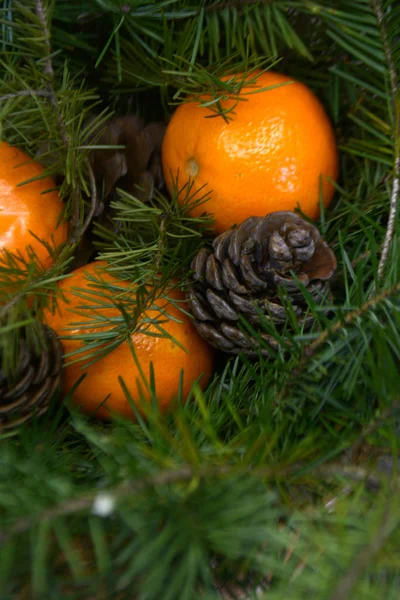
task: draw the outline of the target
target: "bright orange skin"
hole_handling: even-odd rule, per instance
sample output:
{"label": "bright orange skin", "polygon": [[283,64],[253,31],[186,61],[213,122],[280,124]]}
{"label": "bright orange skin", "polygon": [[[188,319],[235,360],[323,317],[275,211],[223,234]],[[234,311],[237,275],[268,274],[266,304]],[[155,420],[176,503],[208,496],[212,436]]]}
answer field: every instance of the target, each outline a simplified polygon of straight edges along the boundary
{"label": "bright orange skin", "polygon": [[[171,174],[178,179],[179,187],[190,180],[194,183],[193,192],[207,184],[200,194],[210,193],[211,199],[193,210],[192,215],[199,216],[206,211],[215,217],[214,230],[221,232],[251,216],[264,216],[273,211],[291,210],[300,207],[305,214],[314,219],[319,216],[320,173],[323,179],[323,204],[328,207],[335,190],[326,177],[336,180],[338,173],[338,155],[333,129],[321,104],[309,88],[297,81],[277,88],[247,95],[247,100],[238,103],[228,124],[221,116],[209,117],[215,113],[193,101],[180,105],[171,119],[164,138],[162,152],[164,174],[170,194],[173,188]],[[294,80],[287,76],[267,71],[258,77],[257,86],[262,88]],[[232,106],[232,100],[221,102],[224,107]],[[243,87],[242,93],[248,92],[255,87]]]}
{"label": "bright orange skin", "polygon": [[28,258],[27,245],[32,248],[44,268],[51,265],[51,258],[47,250],[30,232],[31,231],[40,239],[56,247],[67,240],[68,228],[67,223],[61,223],[57,228],[57,222],[63,206],[57,191],[44,192],[55,187],[54,181],[49,176],[18,187],[17,185],[43,173],[43,167],[36,162],[32,162],[29,156],[21,150],[3,141],[0,144],[0,256],[3,249],[13,253],[19,251],[26,260]]}
{"label": "bright orange skin", "polygon": [[[170,339],[163,337],[153,337],[143,333],[135,333],[131,335],[137,358],[147,381],[149,383],[151,361],[153,364],[157,399],[161,410],[166,411],[174,402],[178,393],[181,369],[184,369],[183,392],[183,400],[185,401],[195,380],[202,376],[200,385],[203,389],[212,377],[214,361],[214,352],[198,334],[189,317],[165,299],[160,299],[155,303],[173,317],[179,319],[180,323],[169,319],[160,326],[189,351],[187,353]],[[117,348],[95,363],[86,367],[83,362],[70,363],[77,356],[65,360],[64,379],[64,394],[68,393],[77,380],[86,372],[86,377],[77,388],[72,399],[85,412],[109,421],[113,413],[135,420],[135,416],[118,380],[118,376],[122,377],[136,405],[141,412],[138,380],[146,401],[150,401],[150,395],[134,361],[128,342],[122,342]],[[49,309],[45,315],[45,320],[60,336],[92,333],[100,329],[79,327],[65,331],[73,323],[89,321],[98,309],[85,309],[85,315],[73,313],[76,307],[92,303],[75,295],[72,288],[91,288],[86,274],[96,274],[96,269],[101,269],[101,277],[106,281],[115,281],[120,288],[128,288],[130,283],[115,278],[102,270],[107,263],[100,261],[81,267],[73,272],[72,276],[61,281],[59,285],[68,304],[61,300],[58,303],[58,310],[53,316]],[[66,354],[78,348],[82,342],[75,340],[61,340]],[[164,320],[165,316],[154,310],[149,310],[142,317]],[[102,310],[102,314],[111,317],[120,315],[118,309],[107,308]],[[171,290],[167,295],[180,302],[184,296],[177,290]],[[151,332],[160,332],[151,323],[147,329]],[[101,404],[110,393],[108,400]],[[101,328],[103,333],[107,328]],[[186,308],[184,304],[178,304]]]}

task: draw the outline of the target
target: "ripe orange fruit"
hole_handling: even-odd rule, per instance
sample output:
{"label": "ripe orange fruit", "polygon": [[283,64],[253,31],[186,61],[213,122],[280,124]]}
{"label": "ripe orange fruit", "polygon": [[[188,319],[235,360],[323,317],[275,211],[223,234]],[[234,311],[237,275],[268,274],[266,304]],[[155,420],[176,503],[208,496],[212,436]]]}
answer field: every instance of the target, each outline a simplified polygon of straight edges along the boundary
{"label": "ripe orange fruit", "polygon": [[47,249],[39,240],[43,240],[53,246],[57,246],[66,241],[68,229],[66,222],[56,225],[62,209],[62,203],[56,190],[46,192],[55,187],[54,181],[49,177],[33,181],[21,186],[17,186],[23,182],[39,175],[43,172],[43,167],[36,162],[32,162],[29,156],[19,148],[11,146],[3,140],[0,144],[0,256],[3,249],[12,252],[20,252],[24,259],[28,259],[27,245],[31,247],[44,267],[50,266],[51,258]]}
{"label": "ripe orange fruit", "polygon": [[[206,386],[213,372],[213,352],[204,340],[200,337],[189,318],[164,297],[155,301],[157,309],[147,310],[141,317],[141,326],[145,327],[145,319],[161,319],[161,326],[173,339],[158,337],[139,332],[131,334],[131,338],[145,381],[141,377],[127,341],[122,342],[118,347],[96,362],[86,367],[85,361],[71,362],[77,357],[66,358],[64,373],[64,393],[68,392],[84,372],[86,376],[74,393],[73,401],[88,413],[96,412],[96,416],[108,420],[112,412],[134,419],[134,414],[117,377],[122,377],[135,403],[140,411],[140,387],[146,400],[150,401],[151,393],[146,387],[150,380],[150,363],[153,363],[157,400],[162,411],[168,409],[174,401],[179,391],[181,371],[184,370],[182,396],[185,401],[194,382],[201,377],[201,387]],[[100,261],[86,265],[75,270],[70,277],[63,280],[59,283],[64,298],[58,302],[58,309],[53,316],[49,309],[45,314],[45,321],[61,336],[73,336],[110,330],[111,326],[88,327],[83,324],[93,320],[96,316],[115,317],[121,314],[117,307],[95,308],[95,301],[84,299],[74,294],[74,287],[90,291],[93,285],[93,276],[116,285],[111,298],[116,299],[134,293],[127,291],[130,283],[116,278],[103,270],[107,263]],[[62,340],[65,355],[82,346],[82,340]],[[181,305],[183,293],[172,289],[167,295]],[[161,333],[151,322],[148,326],[148,333]],[[100,284],[100,293],[111,297],[107,289]],[[107,401],[99,407],[109,394]],[[176,342],[182,345],[186,350],[182,349]],[[85,305],[89,308],[78,308]]]}
{"label": "ripe orange fruit", "polygon": [[[178,179],[179,188],[189,181],[193,182],[193,193],[206,184],[201,193],[209,192],[211,199],[192,210],[192,216],[198,216],[206,211],[214,214],[216,231],[221,232],[251,216],[264,216],[273,211],[294,210],[297,206],[312,219],[319,215],[320,179],[322,174],[323,204],[328,207],[335,190],[327,178],[336,179],[338,175],[338,156],[333,129],[320,102],[308,87],[296,81],[276,88],[246,95],[246,100],[238,102],[229,122],[194,101],[181,104],[172,117],[164,138],[162,150],[163,171],[167,186],[171,194],[174,180]],[[256,86],[261,88],[294,81],[287,76],[268,71],[259,75]],[[234,99],[221,101],[223,108],[233,107]],[[242,95],[254,91],[254,84],[242,88]]]}

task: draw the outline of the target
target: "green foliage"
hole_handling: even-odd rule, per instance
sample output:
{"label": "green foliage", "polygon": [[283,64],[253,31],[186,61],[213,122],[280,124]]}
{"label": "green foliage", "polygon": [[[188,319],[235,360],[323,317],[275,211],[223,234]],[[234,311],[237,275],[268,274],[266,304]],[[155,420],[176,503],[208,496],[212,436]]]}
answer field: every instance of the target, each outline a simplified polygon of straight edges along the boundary
{"label": "green foliage", "polygon": [[[118,307],[120,315],[104,321],[105,333],[83,337],[91,360],[97,360],[141,327],[141,316],[165,291],[165,283],[175,276],[183,287],[193,255],[202,243],[208,244],[210,215],[195,219],[189,216],[191,204],[208,200],[192,196],[190,187],[176,191],[171,199],[159,192],[148,205],[118,189],[108,206],[109,221],[97,219],[98,204],[105,200],[94,188],[89,156],[109,115],[134,110],[148,120],[166,117],[189,93],[200,98],[211,88],[214,111],[227,93],[240,100],[241,72],[249,76],[255,69],[273,66],[308,83],[322,99],[335,125],[341,150],[341,173],[334,204],[320,216],[319,228],[337,255],[339,266],[332,297],[319,306],[305,297],[316,322],[311,332],[301,330],[293,317],[282,334],[265,322],[266,331],[281,341],[281,349],[269,359],[220,358],[214,378],[204,394],[195,387],[188,402],[166,417],[157,412],[155,396],[146,416],[134,424],[118,419],[108,426],[78,415],[69,405],[69,398],[55,398],[50,413],[24,426],[16,436],[0,438],[0,598],[126,598],[213,599],[239,596],[300,599],[397,598],[399,581],[399,536],[398,469],[400,325],[400,244],[398,226],[396,185],[400,176],[399,93],[400,53],[399,37],[400,9],[391,0],[203,1],[184,0],[4,1],[0,15],[2,55],[1,59],[0,118],[2,138],[25,149],[33,158],[38,152],[48,174],[55,176],[65,205],[64,218],[72,221],[69,244],[55,253],[53,266],[44,272],[33,255],[29,261],[9,254],[0,267],[0,349],[3,369],[11,374],[17,362],[19,335],[24,327],[32,344],[39,344],[37,324],[52,295],[57,299],[57,281],[66,276],[79,257],[78,242],[91,217],[97,252],[116,276],[129,281],[138,294],[115,294],[115,285],[103,284],[81,299],[85,302]],[[177,194],[186,194],[187,206],[177,204]]]}

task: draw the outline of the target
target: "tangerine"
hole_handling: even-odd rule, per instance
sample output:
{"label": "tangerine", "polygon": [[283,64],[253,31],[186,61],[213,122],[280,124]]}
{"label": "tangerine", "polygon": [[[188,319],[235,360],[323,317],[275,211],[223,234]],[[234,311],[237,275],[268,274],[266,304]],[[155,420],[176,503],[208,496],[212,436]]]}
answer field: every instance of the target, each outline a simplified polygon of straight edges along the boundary
{"label": "tangerine", "polygon": [[0,145],[0,251],[19,252],[25,260],[29,260],[28,246],[30,246],[43,267],[49,267],[52,261],[48,249],[40,240],[56,247],[67,240],[68,227],[66,223],[57,224],[63,206],[58,193],[54,188],[55,184],[51,177],[40,178],[25,184],[18,185],[40,175],[44,170],[42,166],[36,162],[31,160],[29,156],[20,149],[2,141]]}
{"label": "tangerine", "polygon": [[257,76],[257,87],[280,86],[255,93],[254,84],[245,84],[240,93],[246,97],[234,106],[234,99],[221,100],[221,106],[225,109],[234,108],[232,119],[228,121],[195,101],[188,101],[177,108],[167,128],[162,147],[163,170],[168,190],[171,194],[176,180],[180,189],[191,180],[194,194],[205,185],[201,193],[209,193],[210,200],[193,208],[192,215],[197,217],[206,211],[213,214],[215,232],[221,232],[251,216],[264,216],[275,211],[292,211],[298,207],[313,220],[319,216],[320,180],[322,175],[322,202],[327,208],[335,190],[329,179],[336,180],[338,173],[338,154],[333,129],[321,103],[307,86],[285,75],[268,71]]}
{"label": "tangerine", "polygon": [[[65,358],[63,393],[68,393],[84,372],[86,376],[73,393],[72,401],[88,413],[95,413],[100,419],[110,419],[112,412],[134,420],[134,413],[117,378],[122,377],[138,410],[142,412],[140,389],[144,400],[151,401],[150,381],[151,362],[153,366],[157,400],[161,411],[167,411],[177,398],[181,383],[181,371],[183,371],[182,400],[186,400],[194,382],[201,378],[200,385],[204,388],[209,381],[213,371],[214,353],[197,332],[189,317],[167,298],[154,301],[156,308],[147,310],[141,315],[139,326],[146,327],[146,331],[136,331],[130,336],[140,370],[133,357],[128,341],[124,341],[116,348],[95,362],[87,366],[80,362],[72,362],[76,357]],[[122,314],[116,306],[104,306],[104,300],[111,300],[111,293],[108,287],[103,287],[100,280],[113,285],[112,299],[135,297],[128,281],[118,279],[103,269],[108,266],[105,261],[98,261],[79,268],[59,283],[62,298],[58,303],[58,309],[53,315],[49,309],[45,313],[45,321],[60,337],[102,333],[111,329],[112,325],[100,321],[97,327],[88,326],[88,322],[98,318],[112,318]],[[80,339],[61,339],[65,355],[83,346]],[[100,294],[103,307],[96,308],[96,300],[83,300],[76,294],[89,293],[91,289]],[[182,305],[183,294],[175,289],[170,289],[167,297]],[[154,321],[161,319],[161,328],[169,337],[156,337],[161,332]],[[153,322],[146,325],[150,318]],[[79,287],[80,292],[73,293]]]}

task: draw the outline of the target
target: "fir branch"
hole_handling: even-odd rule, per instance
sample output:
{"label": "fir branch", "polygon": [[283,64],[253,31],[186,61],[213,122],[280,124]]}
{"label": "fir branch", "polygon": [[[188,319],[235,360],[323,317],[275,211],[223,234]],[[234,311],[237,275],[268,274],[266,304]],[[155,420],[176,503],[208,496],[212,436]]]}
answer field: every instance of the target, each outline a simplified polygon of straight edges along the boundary
{"label": "fir branch", "polygon": [[190,481],[194,476],[201,477],[223,475],[230,472],[233,468],[221,466],[196,470],[189,466],[185,466],[177,470],[166,470],[161,472],[154,476],[147,477],[140,480],[126,481],[117,485],[113,488],[94,492],[69,499],[56,506],[46,509],[39,515],[24,517],[20,519],[7,531],[0,531],[0,542],[3,543],[8,540],[11,536],[22,533],[30,528],[37,521],[50,520],[84,511],[90,510],[99,495],[103,496],[107,495],[114,502],[135,493],[139,493],[148,487],[167,485],[175,483]]}
{"label": "fir branch", "polygon": [[47,97],[47,98],[51,97],[51,93],[47,90],[21,90],[21,91],[13,93],[4,94],[0,96],[0,101],[2,101],[20,97],[34,96]]}
{"label": "fir branch", "polygon": [[372,309],[379,305],[387,299],[397,294],[400,290],[400,282],[370,298],[358,308],[347,313],[345,317],[337,321],[330,327],[321,332],[319,336],[311,343],[303,348],[300,358],[296,366],[291,372],[286,383],[278,394],[276,402],[285,397],[288,390],[297,380],[299,376],[306,368],[309,362],[325,344],[329,338],[338,333],[347,326],[350,325],[360,317],[366,314]]}
{"label": "fir branch", "polygon": [[90,225],[92,220],[96,213],[98,206],[98,198],[95,177],[88,157],[85,162],[88,170],[90,187],[90,194],[91,202],[90,209],[87,214],[83,223],[82,226],[79,226],[79,209],[73,214],[71,225],[72,233],[70,239],[71,243],[74,244],[78,242],[80,238],[84,235]]}
{"label": "fir branch", "polygon": [[394,170],[394,176],[390,204],[390,210],[388,220],[387,228],[382,251],[378,267],[378,278],[381,279],[386,265],[392,240],[394,235],[397,206],[400,190],[400,145],[399,141],[400,127],[397,103],[398,79],[384,20],[384,16],[380,0],[372,0],[372,6],[376,16],[381,33],[384,51],[386,59],[389,76],[395,126],[393,134],[393,139],[395,147]]}
{"label": "fir branch", "polygon": [[363,429],[354,442],[345,452],[346,456],[351,462],[355,459],[367,437],[369,437],[380,429],[388,420],[399,417],[400,405],[400,397],[399,401],[394,403],[393,405],[383,410],[381,415],[367,424]]}
{"label": "fir branch", "polygon": [[362,574],[366,569],[371,561],[382,548],[390,534],[392,533],[392,529],[388,526],[391,515],[390,507],[393,497],[391,493],[389,497],[375,536],[368,545],[363,548],[354,559],[350,568],[344,576],[339,582],[333,593],[328,600],[346,600],[351,597],[353,590]]}
{"label": "fir branch", "polygon": [[[275,467],[270,466],[241,468],[237,465],[215,465],[196,468],[190,465],[186,465],[178,469],[168,469],[144,478],[125,481],[109,488],[88,493],[62,501],[58,505],[45,509],[38,514],[23,517],[19,519],[8,529],[0,530],[0,542],[4,543],[13,536],[27,531],[36,523],[46,521],[51,521],[64,516],[72,515],[82,512],[93,510],[96,502],[103,498],[107,498],[110,504],[114,506],[116,502],[140,493],[148,488],[188,482],[194,479],[198,481],[213,478],[238,475],[264,479],[270,479],[284,481],[295,480],[301,477],[302,471],[312,472],[319,479],[333,479],[342,478],[359,483],[363,483],[371,488],[376,490],[380,488],[383,481],[387,481],[389,475],[379,472],[375,472],[361,466],[336,463],[320,464],[314,468],[310,469],[307,463],[296,462],[290,465]],[[393,479],[393,486],[398,486],[400,482],[400,476]]]}
{"label": "fir branch", "polygon": [[358,256],[351,262],[351,266],[353,267],[357,265],[360,262],[364,260],[369,259],[371,252],[372,251],[368,250]]}
{"label": "fir branch", "polygon": [[238,9],[245,10],[247,7],[257,5],[265,5],[272,4],[275,0],[228,0],[225,2],[216,2],[212,4],[205,6],[204,9],[205,12],[220,11],[227,9]]}
{"label": "fir branch", "polygon": [[358,308],[349,312],[344,318],[337,321],[332,327],[325,330],[310,344],[303,349],[303,355],[299,363],[292,373],[292,377],[297,377],[306,365],[308,360],[314,356],[320,348],[320,347],[324,345],[331,336],[337,334],[340,330],[348,325],[350,325],[357,319],[367,313],[372,309],[400,291],[400,282],[389,288],[384,290],[371,298]]}
{"label": "fir branch", "polygon": [[42,27],[43,35],[47,51],[47,56],[44,60],[44,65],[43,72],[48,81],[46,86],[48,94],[56,116],[59,127],[61,137],[67,149],[69,145],[69,141],[65,126],[58,104],[57,98],[54,89],[54,71],[51,58],[51,52],[50,33],[47,24],[46,16],[42,0],[36,0],[36,12]]}
{"label": "fir branch", "polygon": [[384,20],[384,16],[381,4],[381,0],[371,0],[372,6],[376,16],[382,37],[384,53],[385,54],[390,81],[390,86],[392,97],[394,115],[396,111],[396,105],[395,105],[398,86],[396,69],[392,54],[392,53]]}
{"label": "fir branch", "polygon": [[[64,143],[66,152],[68,152],[70,146],[70,142],[54,89],[54,82],[55,76],[51,56],[51,51],[50,32],[47,24],[47,20],[42,0],[36,0],[36,12],[42,27],[45,43],[47,50],[47,56],[44,61],[44,67],[43,71],[48,80],[46,87],[47,94],[54,109],[61,137]],[[71,236],[70,240],[73,245],[83,236],[90,224],[97,210],[98,202],[95,178],[88,157],[85,161],[88,169],[91,195],[91,207],[81,227],[79,225],[79,204],[75,201],[75,208],[71,225]],[[74,194],[75,198],[79,198],[79,190],[76,190]]]}

